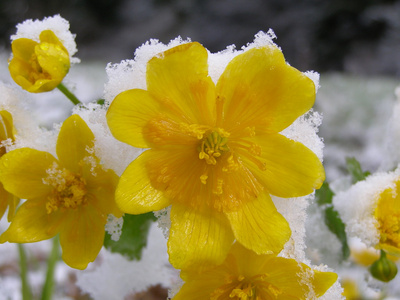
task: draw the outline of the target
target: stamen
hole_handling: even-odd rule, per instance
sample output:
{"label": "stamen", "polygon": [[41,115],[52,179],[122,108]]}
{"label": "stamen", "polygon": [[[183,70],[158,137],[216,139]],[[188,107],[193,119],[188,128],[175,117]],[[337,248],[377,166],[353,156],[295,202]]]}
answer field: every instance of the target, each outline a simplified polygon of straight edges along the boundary
{"label": "stamen", "polygon": [[234,158],[234,156],[232,154],[227,158],[226,163],[227,161],[227,166],[224,166],[222,169],[223,172],[227,172],[236,171],[239,169],[240,165]]}
{"label": "stamen", "polygon": [[71,172],[65,169],[54,169],[53,165],[53,169],[48,170],[49,176],[42,181],[45,183],[53,186],[54,188],[49,196],[47,200],[46,207],[47,213],[49,214],[60,209],[75,209],[82,205],[87,205],[87,196],[86,181],[79,175]]}
{"label": "stamen", "polygon": [[217,161],[216,158],[220,157],[223,153],[229,151],[229,147],[227,145],[229,133],[226,132],[221,129],[219,130],[213,131],[206,136],[202,141],[198,149],[199,153],[199,159],[205,159],[206,163],[212,165],[216,165]]}
{"label": "stamen", "polygon": [[204,174],[200,176],[200,179],[201,183],[205,185],[207,182],[208,176],[205,174]]}
{"label": "stamen", "polygon": [[196,124],[191,124],[181,123],[180,126],[180,128],[182,132],[190,135],[191,136],[195,137],[200,140],[203,139],[204,135],[210,128],[209,126]]}
{"label": "stamen", "polygon": [[223,179],[217,179],[217,184],[215,188],[212,192],[217,195],[221,195],[223,193],[223,189],[222,189],[224,181]]}
{"label": "stamen", "polygon": [[384,243],[392,245],[398,248],[400,248],[400,212],[393,212],[392,214],[388,215],[387,215],[383,218],[379,218],[379,223],[380,239],[382,243]]}

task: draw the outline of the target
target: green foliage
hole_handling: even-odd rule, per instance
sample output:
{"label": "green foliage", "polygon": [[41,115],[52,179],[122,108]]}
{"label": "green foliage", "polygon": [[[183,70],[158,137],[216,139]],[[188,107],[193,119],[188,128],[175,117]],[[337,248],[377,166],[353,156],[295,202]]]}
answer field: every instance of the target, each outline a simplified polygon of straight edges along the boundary
{"label": "green foliage", "polygon": [[100,105],[104,105],[105,103],[105,99],[99,99],[95,102]]}
{"label": "green foliage", "polygon": [[353,157],[347,157],[346,160],[346,164],[348,171],[352,177],[352,180],[353,184],[359,181],[361,181],[365,179],[369,174],[370,176],[370,172],[366,171],[367,172],[363,172],[360,163]]}
{"label": "green foliage", "polygon": [[345,225],[340,218],[338,213],[332,205],[332,199],[334,195],[333,191],[330,188],[328,183],[324,182],[320,189],[316,191],[316,200],[319,205],[324,209],[324,217],[325,223],[331,232],[338,238],[342,245],[342,256],[344,260],[348,258],[350,254],[350,250],[347,243],[347,239],[345,231]]}
{"label": "green foliage", "polygon": [[145,213],[147,214],[136,215],[124,214],[123,220],[122,233],[118,241],[113,241],[108,233],[106,233],[104,244],[105,247],[112,252],[119,253],[131,260],[141,260],[142,249],[147,245],[147,241],[148,233],[151,223],[156,220],[155,216],[151,213]]}

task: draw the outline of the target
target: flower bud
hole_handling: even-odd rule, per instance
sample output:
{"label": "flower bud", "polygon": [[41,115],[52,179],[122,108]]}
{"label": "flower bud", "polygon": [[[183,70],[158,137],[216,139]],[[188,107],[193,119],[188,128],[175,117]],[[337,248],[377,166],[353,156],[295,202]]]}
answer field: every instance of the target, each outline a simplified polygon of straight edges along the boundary
{"label": "flower bud", "polygon": [[370,269],[369,269],[372,276],[377,279],[384,282],[388,282],[392,280],[397,274],[397,267],[395,263],[390,260],[386,257],[386,254],[382,249],[380,258],[371,265]]}
{"label": "flower bud", "polygon": [[68,72],[70,67],[70,58],[67,50],[52,30],[45,30],[40,33],[39,42],[26,38],[20,38],[13,41],[12,46],[13,56],[9,64],[10,75],[16,83],[29,92],[36,93],[51,91],[59,85]]}

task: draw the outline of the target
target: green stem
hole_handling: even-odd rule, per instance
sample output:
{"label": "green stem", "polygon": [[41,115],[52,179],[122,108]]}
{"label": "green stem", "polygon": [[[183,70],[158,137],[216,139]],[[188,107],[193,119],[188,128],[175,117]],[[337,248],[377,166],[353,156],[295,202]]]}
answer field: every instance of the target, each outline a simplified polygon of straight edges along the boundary
{"label": "green stem", "polygon": [[27,259],[25,250],[23,245],[22,244],[18,244],[18,248],[20,260],[20,273],[21,281],[22,299],[25,300],[30,300],[32,299],[32,295],[30,286],[28,278],[28,274]]}
{"label": "green stem", "polygon": [[82,103],[73,93],[68,90],[68,89],[64,84],[60,83],[57,87],[74,105],[77,105]]}
{"label": "green stem", "polygon": [[54,285],[54,277],[55,269],[57,262],[59,258],[59,240],[58,236],[57,236],[53,238],[53,243],[52,248],[47,264],[47,271],[45,283],[43,287],[42,292],[41,300],[51,300],[52,298],[53,291]]}

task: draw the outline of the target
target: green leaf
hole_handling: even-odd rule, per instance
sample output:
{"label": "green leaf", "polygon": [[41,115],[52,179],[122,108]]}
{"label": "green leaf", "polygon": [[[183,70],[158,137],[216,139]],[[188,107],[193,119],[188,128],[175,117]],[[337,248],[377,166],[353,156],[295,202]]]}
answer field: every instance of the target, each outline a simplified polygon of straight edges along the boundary
{"label": "green leaf", "polygon": [[352,177],[352,180],[353,184],[359,181],[361,181],[365,179],[369,174],[370,176],[370,172],[366,171],[367,172],[363,172],[360,163],[353,157],[347,157],[346,160],[346,164],[348,171]]}
{"label": "green leaf", "polygon": [[338,213],[330,204],[325,210],[325,223],[331,232],[335,234],[341,243],[342,245],[342,255],[343,259],[347,259],[348,258],[350,254],[350,250],[347,243],[347,239],[345,231],[345,225],[340,218]]}
{"label": "green leaf", "polygon": [[325,216],[325,223],[330,231],[338,238],[342,245],[342,256],[344,260],[348,258],[350,254],[350,250],[347,243],[347,239],[345,231],[345,225],[340,218],[339,214],[334,208],[332,204],[332,200],[334,195],[333,191],[329,188],[329,183],[324,182],[320,189],[316,191],[316,200],[319,206],[323,208]]}
{"label": "green leaf", "polygon": [[316,190],[316,191],[315,195],[317,203],[320,205],[326,204],[330,204],[332,203],[332,199],[334,195],[333,191],[330,189],[329,185],[330,184],[325,181],[322,185],[320,189]]}
{"label": "green leaf", "polygon": [[142,249],[147,245],[147,238],[149,229],[152,222],[156,220],[156,217],[151,212],[146,214],[136,215],[124,214],[123,220],[122,233],[118,241],[113,241],[110,236],[107,232],[104,241],[104,246],[112,252],[122,254],[130,260],[141,260]]}
{"label": "green leaf", "polygon": [[99,99],[95,102],[100,105],[104,105],[105,103],[105,99]]}

